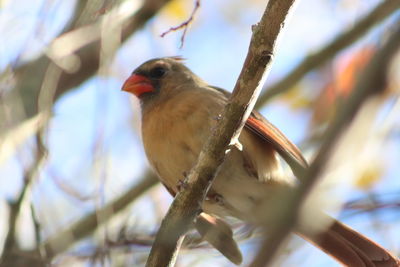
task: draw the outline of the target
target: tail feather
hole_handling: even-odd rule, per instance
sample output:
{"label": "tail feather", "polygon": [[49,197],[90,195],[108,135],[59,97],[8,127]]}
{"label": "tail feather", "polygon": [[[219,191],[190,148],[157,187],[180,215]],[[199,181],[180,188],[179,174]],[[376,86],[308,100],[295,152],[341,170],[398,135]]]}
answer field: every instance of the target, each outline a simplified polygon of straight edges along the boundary
{"label": "tail feather", "polygon": [[299,233],[299,235],[306,239],[334,258],[343,265],[348,266],[373,267],[377,266],[382,267],[393,267],[400,266],[400,261],[387,250],[365,236],[355,231],[349,227],[335,220],[334,222],[327,231],[314,235],[305,234]]}
{"label": "tail feather", "polygon": [[195,222],[195,226],[200,235],[215,248],[218,250],[226,257],[235,264],[240,265],[242,261],[242,255],[238,247],[236,242],[233,238],[233,233],[230,227],[227,223],[220,219],[216,217],[209,215],[205,213],[201,213],[197,218]]}
{"label": "tail feather", "polygon": [[[332,219],[333,223],[330,226],[328,230],[313,235],[307,228],[297,229],[297,234],[313,244],[335,259],[344,266],[359,267],[400,267],[400,260],[380,245],[370,239],[338,221]],[[238,265],[242,262],[242,255],[233,237],[232,231],[229,225],[220,219],[202,212],[197,218],[195,222],[195,227],[202,237],[231,261]]]}
{"label": "tail feather", "polygon": [[330,229],[347,240],[351,240],[353,244],[361,250],[365,252],[372,260],[377,261],[381,261],[390,260],[391,257],[393,257],[388,251],[375,242],[364,236],[347,226],[337,221],[331,226]]}

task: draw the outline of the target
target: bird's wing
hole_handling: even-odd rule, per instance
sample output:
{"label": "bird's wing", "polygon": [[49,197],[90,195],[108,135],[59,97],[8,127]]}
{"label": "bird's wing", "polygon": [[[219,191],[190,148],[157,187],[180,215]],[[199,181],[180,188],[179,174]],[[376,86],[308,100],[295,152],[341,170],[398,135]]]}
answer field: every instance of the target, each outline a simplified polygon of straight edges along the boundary
{"label": "bird's wing", "polygon": [[288,164],[291,168],[293,172],[297,177],[301,177],[303,172],[308,166],[307,162],[298,148],[276,127],[266,119],[257,111],[253,111],[244,126],[264,141],[270,143],[280,155]]}
{"label": "bird's wing", "polygon": [[[298,148],[276,127],[265,118],[258,112],[253,110],[250,116],[246,122],[245,127],[255,134],[264,141],[270,143],[274,148],[280,155],[288,164],[294,173],[297,177],[301,177],[303,172],[308,166],[307,162]],[[217,87],[211,86],[211,88],[215,89],[223,94],[228,98],[229,98],[231,94],[223,89]]]}

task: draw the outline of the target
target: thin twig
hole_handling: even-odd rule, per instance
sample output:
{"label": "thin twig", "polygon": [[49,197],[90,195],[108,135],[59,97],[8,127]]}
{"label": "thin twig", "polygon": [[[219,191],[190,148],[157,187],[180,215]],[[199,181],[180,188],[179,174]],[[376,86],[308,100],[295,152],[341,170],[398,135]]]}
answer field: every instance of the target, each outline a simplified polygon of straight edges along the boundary
{"label": "thin twig", "polygon": [[362,37],[379,22],[393,14],[400,6],[400,0],[386,0],[373,9],[370,13],[361,19],[350,29],[338,35],[335,39],[320,50],[309,56],[305,59],[287,75],[281,80],[265,89],[263,94],[261,94],[257,103],[256,106],[258,108],[265,105],[270,100],[274,97],[289,90],[291,88],[298,82],[309,72],[322,65],[326,62],[334,57],[338,52],[347,47]]}
{"label": "thin twig", "polygon": [[368,66],[359,77],[352,94],[345,103],[340,111],[324,135],[323,142],[314,160],[305,173],[304,178],[295,192],[287,200],[286,209],[275,216],[279,216],[276,220],[282,223],[274,225],[269,230],[270,235],[263,243],[258,254],[252,264],[252,267],[264,266],[271,261],[275,253],[287,236],[291,229],[295,226],[300,208],[305,198],[314,187],[333,150],[335,145],[343,132],[357,114],[363,104],[372,97],[380,94],[385,90],[387,70],[394,54],[399,50],[400,44],[400,27],[392,35],[388,41],[375,55]]}
{"label": "thin twig", "polygon": [[[400,209],[400,202],[398,201],[400,194],[399,192],[394,192],[392,193],[388,192],[383,193],[370,193],[365,197],[346,202],[343,206],[342,213],[345,216],[352,216],[356,214],[362,213],[379,210],[396,209]],[[390,200],[384,200],[389,196],[390,194]]]}
{"label": "thin twig", "polygon": [[228,145],[234,143],[232,141],[237,139],[253,107],[261,89],[264,80],[271,67],[277,39],[281,32],[287,16],[295,0],[270,0],[259,23],[253,27],[253,33],[247,56],[229,102],[224,110],[216,128],[206,142],[193,169],[189,172],[186,189],[178,193],[161,225],[148,259],[146,266],[150,267],[159,266],[170,266],[174,265],[181,241],[195,218],[201,210],[201,205],[214,178],[215,172],[225,158]]}
{"label": "thin twig", "polygon": [[194,17],[200,6],[200,0],[196,0],[195,3],[195,5],[193,9],[191,14],[187,20],[183,22],[179,25],[174,27],[172,27],[168,30],[164,32],[160,35],[162,38],[164,37],[171,32],[179,30],[183,28],[183,32],[181,38],[181,43],[180,48],[182,48],[184,43],[184,41],[186,34],[188,28],[191,22],[193,21]]}

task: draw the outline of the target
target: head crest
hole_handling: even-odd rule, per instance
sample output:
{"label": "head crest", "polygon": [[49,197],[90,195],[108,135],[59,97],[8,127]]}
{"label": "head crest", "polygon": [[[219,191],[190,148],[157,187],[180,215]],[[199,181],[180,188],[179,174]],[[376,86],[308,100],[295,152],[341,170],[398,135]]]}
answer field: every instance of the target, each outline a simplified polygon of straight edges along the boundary
{"label": "head crest", "polygon": [[186,60],[186,59],[181,56],[170,56],[172,57],[167,57],[167,58],[182,62]]}

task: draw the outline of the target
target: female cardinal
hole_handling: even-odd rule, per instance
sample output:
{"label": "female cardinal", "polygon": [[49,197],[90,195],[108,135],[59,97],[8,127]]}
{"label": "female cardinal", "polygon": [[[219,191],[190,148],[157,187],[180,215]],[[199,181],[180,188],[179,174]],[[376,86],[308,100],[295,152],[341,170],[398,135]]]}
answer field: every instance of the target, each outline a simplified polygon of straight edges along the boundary
{"label": "female cardinal", "polygon": [[[178,190],[180,182],[188,171],[193,167],[204,144],[218,120],[218,116],[228,101],[229,93],[219,88],[209,85],[183,65],[179,57],[150,59],[136,69],[123,85],[122,90],[132,93],[140,100],[142,112],[142,137],[146,154],[151,165],[166,188],[174,196]],[[255,225],[265,224],[282,205],[276,201],[280,194],[290,193],[297,184],[282,173],[278,154],[286,161],[295,173],[307,167],[307,163],[298,148],[285,137],[281,132],[258,113],[253,111],[239,137],[240,145],[230,151],[218,172],[206,199],[202,205],[203,212],[193,223],[201,235],[234,263],[239,264],[243,258],[232,237],[232,230],[220,217],[232,216]],[[368,238],[332,218],[331,224],[319,232],[314,230],[315,224],[300,223],[295,232],[317,246],[343,264],[350,266],[400,266],[399,261],[386,250]],[[328,218],[324,215],[315,218]]]}

